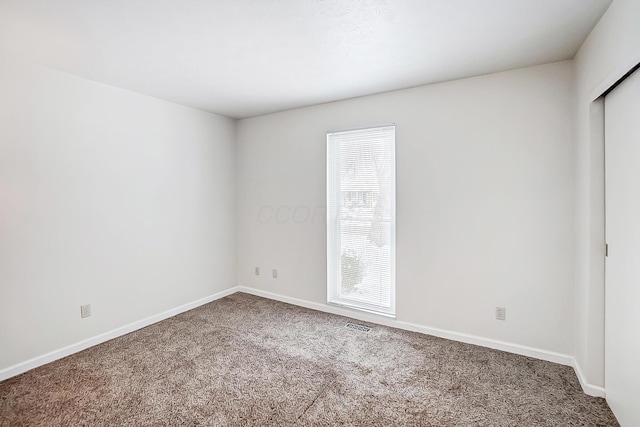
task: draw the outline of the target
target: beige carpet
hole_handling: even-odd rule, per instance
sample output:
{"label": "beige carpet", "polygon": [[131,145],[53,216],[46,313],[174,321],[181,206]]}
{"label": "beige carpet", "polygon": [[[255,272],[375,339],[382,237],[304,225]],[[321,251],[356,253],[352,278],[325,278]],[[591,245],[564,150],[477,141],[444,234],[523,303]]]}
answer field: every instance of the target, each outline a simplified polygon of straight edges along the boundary
{"label": "beige carpet", "polygon": [[516,355],[376,325],[368,333],[344,328],[348,319],[244,294],[238,293],[0,383],[0,426],[156,425],[277,426],[604,426],[618,426],[605,401],[584,395],[571,368]]}

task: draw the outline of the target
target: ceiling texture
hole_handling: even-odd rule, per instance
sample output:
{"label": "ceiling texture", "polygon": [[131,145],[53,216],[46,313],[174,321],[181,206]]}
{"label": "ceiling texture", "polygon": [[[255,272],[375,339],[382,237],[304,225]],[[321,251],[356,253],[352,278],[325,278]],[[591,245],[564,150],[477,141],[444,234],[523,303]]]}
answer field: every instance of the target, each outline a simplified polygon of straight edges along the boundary
{"label": "ceiling texture", "polygon": [[612,0],[0,0],[0,50],[44,66],[103,83],[234,118],[245,118],[300,107],[366,95],[569,59],[573,56]]}

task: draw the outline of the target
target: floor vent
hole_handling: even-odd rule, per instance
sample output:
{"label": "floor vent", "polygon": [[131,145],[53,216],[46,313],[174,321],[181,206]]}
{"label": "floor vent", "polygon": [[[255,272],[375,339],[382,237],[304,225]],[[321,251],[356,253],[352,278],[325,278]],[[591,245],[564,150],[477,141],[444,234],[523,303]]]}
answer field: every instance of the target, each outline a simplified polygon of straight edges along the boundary
{"label": "floor vent", "polygon": [[347,323],[345,326],[345,327],[363,332],[367,332],[371,331],[371,328],[362,325],[351,323]]}

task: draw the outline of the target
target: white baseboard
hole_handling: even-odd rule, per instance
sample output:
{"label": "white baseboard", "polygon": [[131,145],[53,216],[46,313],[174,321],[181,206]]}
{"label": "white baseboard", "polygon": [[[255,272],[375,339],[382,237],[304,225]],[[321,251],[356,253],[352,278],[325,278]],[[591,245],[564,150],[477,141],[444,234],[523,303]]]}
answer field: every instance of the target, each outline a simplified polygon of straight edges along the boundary
{"label": "white baseboard", "polygon": [[585,394],[596,397],[606,397],[605,389],[603,387],[594,385],[587,382],[586,378],[580,366],[574,357],[572,366],[574,370],[582,388]]}
{"label": "white baseboard", "polygon": [[361,312],[346,308],[289,297],[245,286],[237,286],[234,290],[320,311],[336,314],[355,319],[425,334],[484,347],[495,349],[573,367],[584,392],[590,396],[605,397],[605,389],[588,383],[578,364],[573,356],[502,341],[426,326]]}
{"label": "white baseboard", "polygon": [[0,371],[0,381],[2,381],[35,368],[54,361],[110,340],[153,324],[221,298],[231,294],[237,292],[237,288],[231,288],[214,294],[146,318],[123,326],[65,347],[31,359],[9,367]]}
{"label": "white baseboard", "polygon": [[520,345],[442,329],[411,323],[373,314],[364,313],[359,311],[327,304],[317,303],[281,295],[244,286],[237,286],[235,290],[263,297],[321,311],[344,316],[359,320],[439,337],[452,340],[476,345],[518,354],[573,367],[573,357],[567,355]]}
{"label": "white baseboard", "polygon": [[605,397],[605,389],[588,383],[581,369],[574,357],[549,351],[457,332],[415,324],[346,308],[294,298],[245,286],[236,286],[206,297],[126,325],[68,346],[14,365],[0,371],[0,382],[30,370],[142,328],[166,319],[237,292],[242,292],[303,307],[382,325],[490,348],[513,353],[573,367],[584,392],[589,395],[599,397]]}

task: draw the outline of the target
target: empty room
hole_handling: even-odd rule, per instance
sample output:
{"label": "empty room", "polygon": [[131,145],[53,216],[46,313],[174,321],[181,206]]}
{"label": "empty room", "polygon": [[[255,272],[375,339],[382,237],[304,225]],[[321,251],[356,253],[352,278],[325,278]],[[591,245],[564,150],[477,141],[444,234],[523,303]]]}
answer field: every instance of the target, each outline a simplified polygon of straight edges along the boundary
{"label": "empty room", "polygon": [[640,426],[640,263],[640,38],[640,0],[0,0],[0,426],[163,425],[259,426]]}

